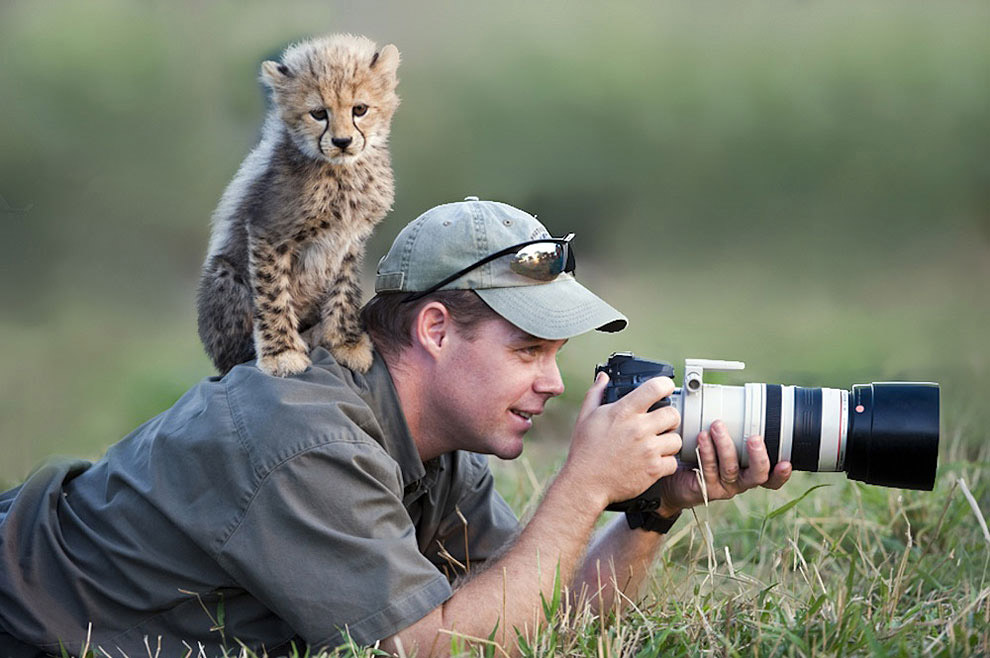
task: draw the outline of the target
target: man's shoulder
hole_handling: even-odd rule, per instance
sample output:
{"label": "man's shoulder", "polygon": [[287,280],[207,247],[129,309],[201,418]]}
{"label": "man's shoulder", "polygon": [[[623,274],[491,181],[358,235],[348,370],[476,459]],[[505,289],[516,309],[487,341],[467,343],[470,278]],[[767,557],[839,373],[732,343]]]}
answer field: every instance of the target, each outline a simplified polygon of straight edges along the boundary
{"label": "man's shoulder", "polygon": [[251,363],[234,367],[221,381],[239,441],[254,455],[259,466],[267,470],[299,453],[336,444],[366,443],[371,447],[380,447],[382,442],[381,424],[374,410],[362,393],[361,385],[339,368],[317,363],[298,375],[283,378],[266,375]]}
{"label": "man's shoulder", "polygon": [[282,414],[306,417],[314,414],[319,415],[341,402],[368,406],[360,393],[360,385],[351,373],[334,362],[321,361],[307,368],[304,372],[288,377],[271,376],[258,369],[254,362],[238,365],[220,380],[232,402],[236,404],[248,401],[257,412]]}

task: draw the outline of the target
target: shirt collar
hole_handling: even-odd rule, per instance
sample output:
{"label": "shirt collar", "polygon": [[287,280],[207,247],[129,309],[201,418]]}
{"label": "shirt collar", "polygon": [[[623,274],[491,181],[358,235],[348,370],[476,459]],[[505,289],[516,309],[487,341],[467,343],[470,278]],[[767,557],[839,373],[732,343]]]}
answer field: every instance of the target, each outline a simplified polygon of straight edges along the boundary
{"label": "shirt collar", "polygon": [[421,460],[405,419],[397,392],[388,368],[379,353],[375,350],[372,366],[365,375],[354,373],[354,380],[359,388],[359,394],[370,406],[382,429],[382,444],[385,449],[399,464],[405,488],[422,479],[427,473],[427,469]]}

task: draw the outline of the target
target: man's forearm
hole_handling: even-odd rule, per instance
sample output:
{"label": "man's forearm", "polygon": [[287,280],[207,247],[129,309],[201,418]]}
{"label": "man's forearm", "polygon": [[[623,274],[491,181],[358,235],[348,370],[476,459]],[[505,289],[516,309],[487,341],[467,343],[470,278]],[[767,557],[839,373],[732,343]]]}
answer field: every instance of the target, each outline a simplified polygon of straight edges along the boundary
{"label": "man's forearm", "polygon": [[449,600],[422,619],[397,635],[408,654],[414,647],[420,656],[448,655],[451,635],[486,638],[497,625],[506,632],[506,639],[514,636],[513,628],[532,628],[542,622],[541,596],[550,601],[558,572],[562,586],[571,583],[590,539],[595,522],[604,506],[603,501],[592,501],[564,472],[549,489],[539,508],[511,548],[500,558],[457,590]]}
{"label": "man's forearm", "polygon": [[[458,589],[449,600],[386,642],[386,648],[395,648],[399,639],[407,652],[417,651],[420,656],[449,654],[449,633],[485,639],[498,624],[505,638],[513,638],[514,629],[532,628],[543,622],[541,600],[551,598],[555,579],[559,575],[561,585],[573,583],[596,521],[610,501],[630,499],[658,480],[675,472],[682,439],[671,431],[679,425],[678,411],[668,407],[649,411],[651,404],[673,392],[673,382],[664,376],[649,380],[614,404],[602,405],[602,394],[609,377],[600,372],[594,385],[587,392],[576,422],[566,463],[532,519],[513,546],[490,567]],[[659,540],[640,532],[612,536],[612,530],[597,556],[609,556],[622,567],[633,564],[633,574],[639,583]],[[580,583],[589,582],[588,576],[582,575]]]}
{"label": "man's forearm", "polygon": [[644,579],[662,547],[665,535],[650,531],[630,529],[623,515],[619,515],[598,532],[576,574],[572,588],[572,596],[576,602],[588,601],[596,612],[610,609],[614,605],[617,590],[632,599],[636,599]]}

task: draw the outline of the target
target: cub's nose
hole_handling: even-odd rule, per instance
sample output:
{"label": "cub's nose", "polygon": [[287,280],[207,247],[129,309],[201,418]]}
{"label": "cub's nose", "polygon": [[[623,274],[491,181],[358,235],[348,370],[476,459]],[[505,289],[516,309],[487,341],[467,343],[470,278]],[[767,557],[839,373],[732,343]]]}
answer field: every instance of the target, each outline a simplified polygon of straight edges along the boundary
{"label": "cub's nose", "polygon": [[334,136],[331,140],[333,145],[341,149],[344,149],[351,144],[353,138],[349,137],[343,137],[339,138]]}

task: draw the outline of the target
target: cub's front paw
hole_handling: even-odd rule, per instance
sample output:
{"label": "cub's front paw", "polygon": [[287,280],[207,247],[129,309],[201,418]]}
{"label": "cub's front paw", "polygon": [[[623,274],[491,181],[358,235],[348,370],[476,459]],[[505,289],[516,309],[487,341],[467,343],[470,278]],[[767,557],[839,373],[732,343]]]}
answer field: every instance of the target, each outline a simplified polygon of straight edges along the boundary
{"label": "cub's front paw", "polygon": [[330,350],[337,362],[356,372],[365,373],[370,369],[373,360],[372,345],[370,338],[367,333],[362,333],[361,337],[356,343],[339,344],[331,346]]}
{"label": "cub's front paw", "polygon": [[280,377],[285,377],[303,372],[311,363],[310,358],[303,351],[287,350],[275,354],[259,358],[257,362],[258,368],[267,374]]}

